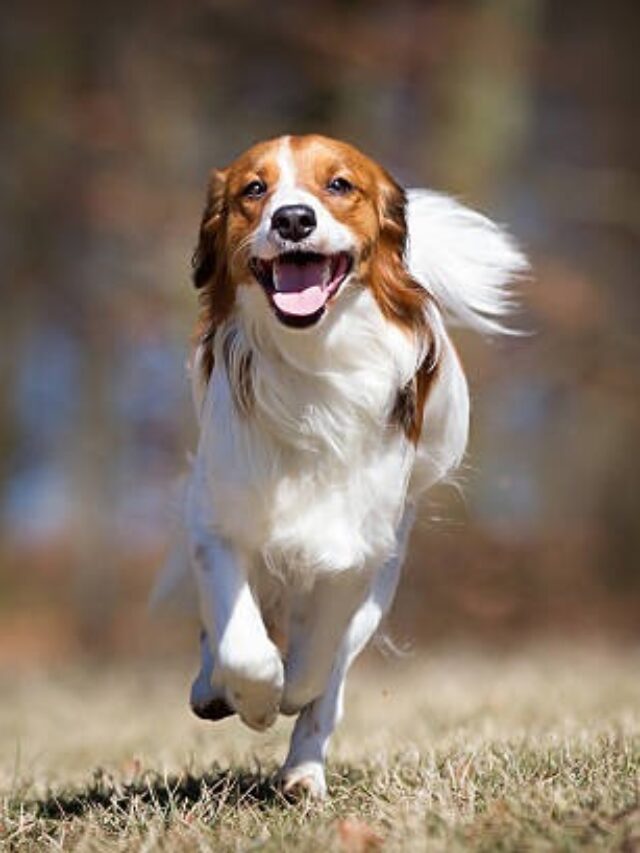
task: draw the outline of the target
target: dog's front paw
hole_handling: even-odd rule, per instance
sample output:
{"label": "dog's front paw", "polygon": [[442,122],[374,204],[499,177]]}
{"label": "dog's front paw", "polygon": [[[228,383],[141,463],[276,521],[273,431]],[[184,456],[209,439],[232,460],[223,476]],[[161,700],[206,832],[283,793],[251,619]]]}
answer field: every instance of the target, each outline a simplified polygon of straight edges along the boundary
{"label": "dog's front paw", "polygon": [[230,706],[224,697],[219,697],[213,696],[205,701],[191,701],[190,705],[193,712],[196,716],[203,720],[218,721],[233,715],[235,712]]}
{"label": "dog's front paw", "polygon": [[319,800],[326,799],[327,789],[324,768],[321,762],[315,761],[306,761],[292,766],[285,765],[281,770],[278,777],[284,793],[290,796],[297,798],[306,796],[312,799]]}
{"label": "dog's front paw", "polygon": [[268,640],[258,648],[246,649],[239,655],[237,647],[226,653],[222,646],[220,652],[220,671],[218,677],[224,685],[228,702],[237,712],[244,723],[251,728],[260,731],[265,730],[273,724],[279,712],[284,682],[284,670],[278,649]]}
{"label": "dog's front paw", "polygon": [[212,684],[212,668],[202,667],[192,685],[190,695],[190,705],[194,714],[202,719],[217,721],[234,714],[234,711],[227,702],[224,690],[219,684]]}

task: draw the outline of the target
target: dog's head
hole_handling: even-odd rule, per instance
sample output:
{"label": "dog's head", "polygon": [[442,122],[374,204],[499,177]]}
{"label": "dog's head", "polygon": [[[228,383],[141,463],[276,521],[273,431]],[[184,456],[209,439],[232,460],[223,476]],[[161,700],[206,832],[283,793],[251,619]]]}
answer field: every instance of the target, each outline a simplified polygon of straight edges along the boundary
{"label": "dog's head", "polygon": [[274,317],[287,328],[312,330],[329,314],[339,309],[343,294],[350,286],[370,288],[384,316],[400,325],[414,329],[423,323],[425,291],[411,279],[404,265],[406,234],[404,191],[381,166],[348,144],[319,135],[295,137],[287,136],[255,145],[227,168],[212,172],[194,260],[194,284],[203,290],[208,319],[214,326],[226,318],[238,303],[252,306],[250,310]]}

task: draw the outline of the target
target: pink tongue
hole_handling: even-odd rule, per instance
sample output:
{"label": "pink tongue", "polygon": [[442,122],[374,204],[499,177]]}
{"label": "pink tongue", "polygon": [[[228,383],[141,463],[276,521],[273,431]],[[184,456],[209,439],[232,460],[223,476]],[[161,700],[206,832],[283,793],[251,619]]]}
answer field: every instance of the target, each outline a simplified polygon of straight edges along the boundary
{"label": "pink tongue", "polygon": [[276,261],[277,267],[275,273],[277,289],[273,293],[273,301],[277,308],[284,313],[297,316],[307,316],[316,312],[323,307],[329,295],[329,289],[324,287],[326,267],[327,262],[323,260],[300,265],[285,261]]}
{"label": "pink tongue", "polygon": [[324,291],[319,287],[314,286],[298,293],[281,293],[277,292],[273,294],[273,300],[278,309],[286,314],[301,316],[307,316],[313,314],[323,307],[328,297],[328,293]]}

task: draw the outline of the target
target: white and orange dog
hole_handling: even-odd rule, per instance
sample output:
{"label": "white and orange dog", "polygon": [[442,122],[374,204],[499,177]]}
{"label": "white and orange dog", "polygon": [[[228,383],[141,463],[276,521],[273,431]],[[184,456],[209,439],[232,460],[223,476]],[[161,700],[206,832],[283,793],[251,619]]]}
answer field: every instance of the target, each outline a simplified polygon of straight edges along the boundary
{"label": "white and orange dog", "polygon": [[502,331],[500,318],[508,309],[507,282],[525,269],[525,260],[507,236],[489,220],[446,197],[422,190],[405,191],[376,163],[348,144],[319,136],[288,136],[255,145],[226,169],[212,173],[194,261],[194,281],[202,296],[203,325],[191,372],[200,431],[199,444],[187,488],[185,521],[190,563],[195,577],[202,623],[201,670],[192,687],[191,708],[202,718],[217,719],[236,712],[249,727],[266,730],[279,714],[298,715],[281,777],[286,790],[305,789],[317,797],[326,793],[324,763],[328,742],[341,713],[345,677],[350,664],[371,638],[392,602],[419,495],[457,467],[468,443],[469,396],[464,374],[444,324],[450,319],[485,332]]}

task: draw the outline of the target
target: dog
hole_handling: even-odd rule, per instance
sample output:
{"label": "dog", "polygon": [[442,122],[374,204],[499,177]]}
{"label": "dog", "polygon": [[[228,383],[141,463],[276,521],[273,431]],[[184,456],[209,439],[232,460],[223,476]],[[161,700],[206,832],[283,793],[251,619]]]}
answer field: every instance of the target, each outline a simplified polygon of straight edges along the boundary
{"label": "dog", "polygon": [[483,333],[501,333],[511,305],[509,284],[527,269],[526,259],[509,236],[490,220],[443,195],[421,190],[404,190],[381,166],[349,144],[318,135],[286,136],[256,144],[225,169],[212,171],[193,261],[193,281],[201,296],[201,322],[190,374],[200,436],[185,492],[185,537],[201,615],[201,667],[191,689],[191,708],[202,719],[220,719],[234,713],[251,729],[266,730],[280,714],[297,716],[280,778],[285,791],[321,798],[327,793],[324,765],[329,739],[341,716],[346,673],[391,606],[420,495],[456,470],[466,450],[469,418],[469,395],[465,376],[447,327],[459,323]]}

